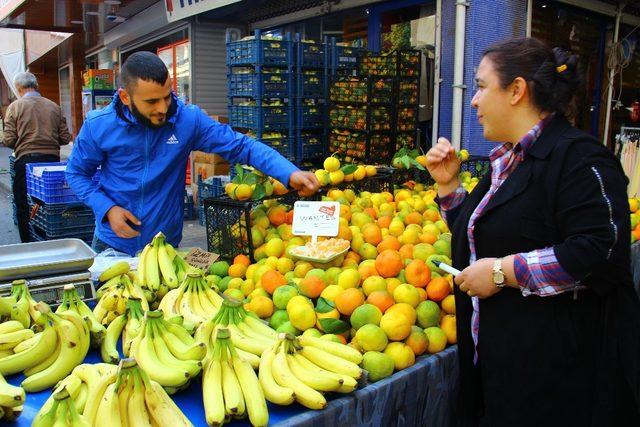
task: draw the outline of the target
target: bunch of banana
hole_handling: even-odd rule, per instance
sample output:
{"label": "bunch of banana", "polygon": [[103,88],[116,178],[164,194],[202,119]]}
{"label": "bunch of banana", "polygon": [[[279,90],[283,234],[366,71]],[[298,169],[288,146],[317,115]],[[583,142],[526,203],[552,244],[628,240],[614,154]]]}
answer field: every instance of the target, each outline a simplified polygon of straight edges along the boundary
{"label": "bunch of banana", "polygon": [[296,338],[287,334],[279,334],[279,340],[272,348],[268,349],[262,354],[259,370],[259,379],[266,397],[270,402],[283,405],[290,404],[294,399],[304,406],[311,409],[323,409],[327,403],[323,393],[327,392],[350,393],[357,387],[357,380],[362,377],[362,372],[357,363],[362,360],[362,356],[357,350],[342,344],[325,342],[325,340],[307,341],[304,345]]}
{"label": "bunch of banana", "polygon": [[140,299],[142,307],[145,311],[149,309],[148,297],[154,300],[156,295],[148,296],[138,284],[131,281],[130,277],[126,273],[111,279],[100,290],[106,287],[108,288],[101,294],[100,299],[93,311],[96,319],[103,325],[108,325],[118,316],[124,314],[127,300],[132,297]]}
{"label": "bunch of banana", "polygon": [[215,330],[221,327],[227,328],[231,334],[230,338],[238,353],[256,369],[260,363],[260,355],[267,349],[272,347],[277,340],[277,332],[245,309],[240,302],[228,299],[224,299],[218,313],[215,317],[201,325],[196,331],[195,339],[208,344],[208,354],[212,353],[212,344],[215,340]]}
{"label": "bunch of banana", "polygon": [[25,346],[28,346],[30,342],[37,334],[34,333],[32,329],[26,328],[24,326],[20,321],[14,320],[8,320],[0,324],[0,359],[11,355],[16,352],[16,348],[20,349]]}
{"label": "bunch of banana", "polygon": [[103,284],[114,278],[130,272],[130,266],[128,262],[124,261],[117,261],[104,271],[101,274],[98,279],[101,284]]}
{"label": "bunch of banana", "polygon": [[74,285],[70,284],[64,286],[63,298],[60,304],[56,310],[56,313],[60,313],[67,310],[72,310],[79,314],[87,323],[90,330],[91,342],[91,346],[95,348],[99,347],[106,333],[106,329],[96,318],[94,314],[84,301],[80,297]]}
{"label": "bunch of banana", "polygon": [[0,297],[0,318],[3,320],[13,320],[18,321],[26,328],[32,327],[37,331],[43,329],[38,321],[40,314],[35,308],[36,302],[32,297],[28,288],[25,280],[17,280],[12,283],[11,293],[8,297]]}
{"label": "bunch of banana", "polygon": [[183,316],[185,323],[198,326],[207,320],[216,315],[222,303],[222,297],[215,292],[208,284],[204,277],[203,272],[198,270],[192,270],[187,275],[185,279],[179,287],[168,292],[163,298],[158,308],[163,311],[166,317],[170,318],[179,315]]}
{"label": "bunch of banana", "polygon": [[[87,422],[94,419],[97,408],[97,403],[92,398],[92,396],[101,395],[104,391],[102,385],[106,381],[114,382],[118,367],[113,365],[99,363],[97,364],[85,364],[79,365],[65,378],[59,382],[54,388],[53,393],[44,404],[34,419],[34,425],[38,425],[41,419],[46,418],[55,404],[56,399],[56,395],[64,390],[70,397],[72,403],[76,412],[84,416]],[[39,425],[53,425],[50,421],[44,423]]]}
{"label": "bunch of banana", "polygon": [[13,421],[21,414],[25,400],[25,393],[24,389],[8,384],[2,375],[0,375],[0,419],[6,419],[9,421]]}
{"label": "bunch of banana", "polygon": [[106,335],[101,345],[101,355],[104,362],[116,364],[121,360],[117,348],[118,339],[122,336],[122,352],[125,357],[129,357],[131,345],[133,341],[141,332],[144,315],[140,299],[131,297],[127,300],[126,305],[125,313],[116,317],[109,325],[106,330]]}
{"label": "bunch of banana", "polygon": [[47,412],[40,411],[37,415],[33,422],[32,427],[62,427],[66,426],[71,427],[89,427],[91,426],[85,417],[79,413],[76,402],[71,396],[67,389],[65,387],[55,392],[52,397],[53,403]]}
{"label": "bunch of banana", "polygon": [[165,236],[161,231],[153,239],[150,243],[145,246],[140,254],[137,271],[138,281],[144,288],[157,293],[160,298],[164,297],[169,290],[177,288],[184,280],[188,271],[191,267],[177,253],[175,249],[172,245],[165,241]]}
{"label": "bunch of banana", "polygon": [[145,314],[142,324],[140,333],[133,341],[130,351],[131,355],[153,380],[166,387],[168,392],[172,393],[188,386],[190,380],[198,375],[202,368],[202,360],[206,354],[206,344],[195,341],[184,328],[176,324],[168,322],[164,319],[161,311],[150,311]]}
{"label": "bunch of banana", "polygon": [[269,416],[264,393],[255,372],[249,363],[239,355],[230,339],[229,329],[219,328],[216,333],[212,354],[207,356],[203,377],[203,399],[207,424],[211,426],[219,426],[232,418],[242,418],[248,415],[250,423],[254,426],[264,426],[268,425]]}
{"label": "bunch of banana", "polygon": [[42,313],[43,331],[29,338],[29,342],[14,347],[14,354],[0,358],[0,374],[8,375],[24,371],[27,377],[22,383],[22,387],[28,392],[40,391],[50,387],[66,376],[78,365],[83,361],[88,351],[90,343],[90,333],[86,322],[75,311],[69,310],[54,314],[46,304],[38,303],[35,308]]}
{"label": "bunch of banana", "polygon": [[71,375],[59,383],[52,397],[47,400],[34,420],[34,426],[50,426],[50,422],[39,424],[50,413],[55,403],[55,395],[64,388],[72,398],[77,411],[89,425],[98,427],[129,426],[193,426],[159,384],[149,378],[133,359],[123,359],[118,366],[106,364],[84,365],[78,366]]}

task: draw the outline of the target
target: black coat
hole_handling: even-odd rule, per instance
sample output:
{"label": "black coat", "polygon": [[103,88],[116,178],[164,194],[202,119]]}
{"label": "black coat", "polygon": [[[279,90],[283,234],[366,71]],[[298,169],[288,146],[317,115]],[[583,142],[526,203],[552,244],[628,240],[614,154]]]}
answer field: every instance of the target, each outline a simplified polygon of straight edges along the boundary
{"label": "black coat", "polygon": [[[548,124],[525,157],[495,194],[476,223],[474,234],[477,258],[500,257],[552,246],[561,266],[589,290],[546,297],[524,296],[517,289],[507,288],[480,302],[479,365],[473,363],[474,349],[470,331],[471,299],[456,288],[455,292],[461,380],[459,410],[461,424],[496,426],[574,426],[639,425],[640,341],[640,304],[633,289],[630,271],[630,220],[626,190],[627,180],[617,159],[595,139],[571,126],[563,117],[556,117]],[[454,266],[460,270],[468,266],[470,253],[467,232],[469,217],[491,185],[488,172],[461,206],[446,214],[453,234],[452,251]]]}

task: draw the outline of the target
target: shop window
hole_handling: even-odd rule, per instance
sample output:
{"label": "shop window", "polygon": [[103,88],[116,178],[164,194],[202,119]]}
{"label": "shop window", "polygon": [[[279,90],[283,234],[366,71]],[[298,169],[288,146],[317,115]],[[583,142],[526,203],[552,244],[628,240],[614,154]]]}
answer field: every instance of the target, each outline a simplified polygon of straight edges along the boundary
{"label": "shop window", "polygon": [[157,54],[163,61],[167,67],[172,81],[173,90],[180,99],[187,104],[190,102],[190,43],[187,39],[176,43],[158,48]]}

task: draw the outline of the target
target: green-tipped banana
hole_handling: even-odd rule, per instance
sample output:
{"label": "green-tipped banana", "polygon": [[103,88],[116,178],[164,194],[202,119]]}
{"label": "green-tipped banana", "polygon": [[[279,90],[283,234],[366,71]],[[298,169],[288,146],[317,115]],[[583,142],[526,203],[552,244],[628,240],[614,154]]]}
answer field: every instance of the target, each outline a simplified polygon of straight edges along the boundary
{"label": "green-tipped banana", "polygon": [[160,283],[160,274],[158,260],[158,238],[153,239],[152,246],[146,256],[144,268],[145,268],[145,274],[144,272],[146,283],[148,288],[152,290],[158,290]]}

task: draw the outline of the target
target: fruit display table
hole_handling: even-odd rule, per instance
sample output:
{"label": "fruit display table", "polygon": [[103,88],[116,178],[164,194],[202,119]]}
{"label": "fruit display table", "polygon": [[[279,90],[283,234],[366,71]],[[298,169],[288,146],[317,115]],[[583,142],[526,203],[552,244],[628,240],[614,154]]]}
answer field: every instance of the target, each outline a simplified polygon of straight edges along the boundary
{"label": "fruit display table", "polygon": [[[367,386],[349,395],[345,395],[329,400],[328,405],[324,410],[311,411],[296,403],[286,407],[268,404],[270,416],[270,425],[285,426],[356,425],[389,425],[399,420],[408,425],[450,425],[454,415],[455,388],[458,381],[457,354],[457,346],[453,346],[437,354],[419,357],[415,365],[378,382]],[[190,388],[171,396],[196,427],[206,427],[200,380],[191,384]],[[4,422],[6,426],[30,426],[39,409],[50,395],[50,390],[37,393],[28,393],[22,415],[14,422]],[[84,363],[94,363],[101,362],[99,352],[91,351]],[[7,378],[9,384],[18,385],[24,379],[24,375],[14,375]],[[231,426],[249,426],[248,420],[232,421]]]}

